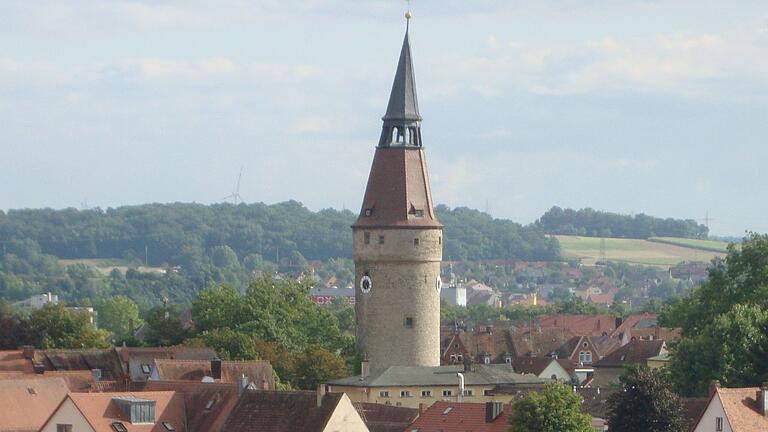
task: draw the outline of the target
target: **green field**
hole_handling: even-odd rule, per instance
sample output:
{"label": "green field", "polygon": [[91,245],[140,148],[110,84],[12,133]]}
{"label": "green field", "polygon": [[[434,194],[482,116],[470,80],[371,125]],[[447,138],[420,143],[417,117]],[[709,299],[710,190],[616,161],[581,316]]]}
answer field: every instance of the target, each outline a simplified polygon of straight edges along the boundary
{"label": "green field", "polygon": [[[664,238],[665,242],[657,241],[661,238],[655,238],[654,241],[634,239],[605,238],[605,258],[609,261],[614,261],[663,267],[669,267],[684,261],[700,261],[707,262],[716,257],[724,257],[726,243],[688,239]],[[563,258],[580,258],[584,264],[592,265],[601,259],[601,238],[573,236],[555,235],[560,243]]]}
{"label": "green field", "polygon": [[684,238],[666,237],[652,237],[647,240],[654,242],[670,244],[707,251],[726,253],[727,249],[728,243],[711,240],[704,240]]}

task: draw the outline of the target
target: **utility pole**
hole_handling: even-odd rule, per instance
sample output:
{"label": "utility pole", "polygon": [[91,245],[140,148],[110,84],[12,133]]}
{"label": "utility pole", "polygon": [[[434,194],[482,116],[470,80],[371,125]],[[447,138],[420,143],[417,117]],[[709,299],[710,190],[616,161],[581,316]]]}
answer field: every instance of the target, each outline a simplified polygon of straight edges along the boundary
{"label": "utility pole", "polygon": [[145,267],[148,267],[148,245],[145,244]]}

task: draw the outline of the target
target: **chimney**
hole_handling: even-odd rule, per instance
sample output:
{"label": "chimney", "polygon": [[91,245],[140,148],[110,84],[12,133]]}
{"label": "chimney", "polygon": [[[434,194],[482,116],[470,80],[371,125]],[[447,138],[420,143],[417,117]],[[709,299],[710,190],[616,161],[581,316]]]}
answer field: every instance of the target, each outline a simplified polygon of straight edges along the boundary
{"label": "chimney", "polygon": [[25,345],[23,346],[22,347],[22,354],[25,359],[29,360],[33,360],[35,355],[35,347],[31,345]]}
{"label": "chimney", "polygon": [[621,317],[616,317],[615,320],[615,327],[618,328],[620,327],[623,322],[623,318]]}
{"label": "chimney", "polygon": [[758,390],[757,395],[758,409],[762,415],[766,418],[768,418],[768,395],[766,394],[768,391],[768,382],[766,382],[761,385],[760,390]]}
{"label": "chimney", "polygon": [[457,399],[458,402],[462,402],[465,388],[465,379],[463,374],[461,373],[457,373],[457,375],[459,379],[459,390],[458,394]]}
{"label": "chimney", "polygon": [[471,362],[472,364],[472,358],[471,360],[470,356],[465,356],[463,362],[463,372],[465,373],[470,372],[472,371],[472,367]]}
{"label": "chimney", "polygon": [[502,402],[493,401],[491,402],[486,402],[485,419],[485,423],[491,423],[495,421],[503,411],[503,406]]}
{"label": "chimney", "polygon": [[322,405],[322,402],[324,397],[326,393],[326,388],[325,384],[322,383],[318,386],[317,391],[317,406],[319,409]]}
{"label": "chimney", "polygon": [[370,376],[370,362],[366,359],[361,362],[361,380],[363,380]]}
{"label": "chimney", "polygon": [[249,384],[249,379],[244,375],[246,374],[242,374],[238,381],[238,397],[242,395],[242,394],[247,388]]}
{"label": "chimney", "polygon": [[716,389],[720,387],[720,382],[717,380],[712,380],[709,385],[708,395],[711,397],[716,391]]}
{"label": "chimney", "polygon": [[211,360],[211,370],[212,378],[216,380],[221,380],[222,368],[222,363],[221,359],[217,358],[215,358]]}

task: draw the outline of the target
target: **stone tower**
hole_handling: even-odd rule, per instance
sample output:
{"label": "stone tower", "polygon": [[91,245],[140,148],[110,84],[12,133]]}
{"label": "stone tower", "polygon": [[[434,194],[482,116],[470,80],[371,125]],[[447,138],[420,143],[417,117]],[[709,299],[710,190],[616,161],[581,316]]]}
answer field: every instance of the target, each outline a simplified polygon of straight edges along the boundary
{"label": "stone tower", "polygon": [[439,366],[440,296],[440,264],[442,257],[442,226],[435,216],[428,177],[420,127],[421,118],[419,114],[409,36],[407,29],[379,141],[374,157],[360,214],[353,226],[353,252],[356,276],[357,345],[362,355],[369,360],[371,371],[380,370],[392,365]]}

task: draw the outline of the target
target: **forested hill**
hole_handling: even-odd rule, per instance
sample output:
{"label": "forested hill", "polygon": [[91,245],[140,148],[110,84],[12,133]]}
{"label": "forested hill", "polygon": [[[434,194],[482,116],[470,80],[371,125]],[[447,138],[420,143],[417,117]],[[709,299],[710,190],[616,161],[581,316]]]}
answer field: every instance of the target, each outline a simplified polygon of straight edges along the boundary
{"label": "forested hill", "polygon": [[705,225],[699,224],[694,220],[689,219],[685,220],[669,218],[657,218],[640,213],[634,216],[598,211],[588,208],[577,210],[552,207],[535,223],[548,234],[577,235],[595,237],[619,237],[624,238],[647,239],[655,236],[706,239],[708,235],[708,229]]}
{"label": "forested hill", "polygon": [[[0,243],[7,248],[20,241],[37,243],[43,253],[63,258],[118,258],[144,262],[145,252],[150,265],[192,265],[208,255],[215,246],[228,245],[241,259],[255,254],[273,262],[298,254],[309,260],[327,260],[331,257],[351,257],[351,225],[356,217],[352,212],[329,209],[313,212],[296,201],[270,205],[262,204],[152,204],[114,208],[105,210],[47,209],[11,210],[6,213],[0,212]],[[522,226],[509,220],[495,219],[484,213],[466,208],[451,209],[445,206],[437,206],[438,218],[445,224],[445,259],[486,259],[554,260],[559,258],[559,247],[556,240],[547,238],[539,226]]]}

